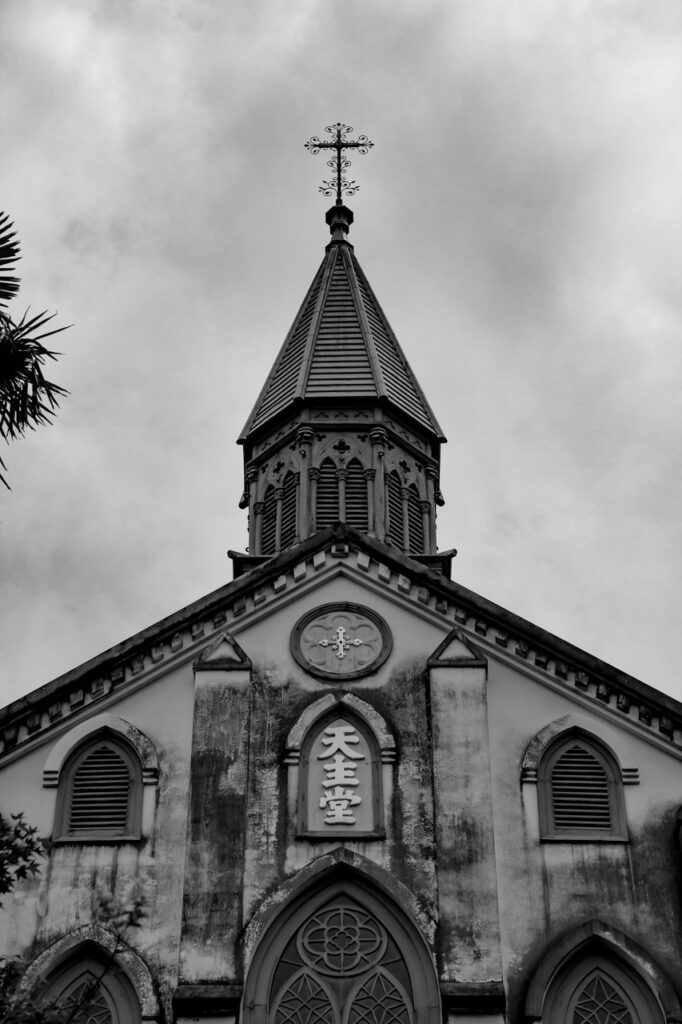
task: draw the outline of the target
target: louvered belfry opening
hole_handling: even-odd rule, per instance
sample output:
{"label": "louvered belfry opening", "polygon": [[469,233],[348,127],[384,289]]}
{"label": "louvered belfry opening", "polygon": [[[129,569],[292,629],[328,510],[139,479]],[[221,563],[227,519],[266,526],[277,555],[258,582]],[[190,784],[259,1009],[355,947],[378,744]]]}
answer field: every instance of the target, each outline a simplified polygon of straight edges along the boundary
{"label": "louvered belfry opening", "polygon": [[415,484],[411,484],[408,490],[408,507],[409,548],[411,552],[418,553],[424,552],[425,548],[424,541],[424,529],[423,518],[418,490]]}
{"label": "louvered belfry opening", "polygon": [[339,520],[339,495],[337,471],[333,461],[328,458],[323,460],[319,469],[319,475],[317,480],[316,503],[316,529],[321,530]]}
{"label": "louvered belfry opening", "polygon": [[265,555],[274,554],[276,549],[276,536],[277,506],[276,495],[274,486],[270,485],[266,490],[264,497],[262,515],[261,538],[261,553]]}
{"label": "louvered belfry opening", "polygon": [[67,820],[64,832],[67,836],[120,837],[130,835],[133,825],[131,818],[134,780],[131,760],[116,744],[103,740],[91,748],[74,763],[73,770],[68,773],[66,783],[69,787]]}
{"label": "louvered belfry opening", "polygon": [[557,744],[543,759],[539,769],[541,830],[545,839],[627,839],[620,771],[609,755],[596,744],[577,736]]}
{"label": "louvered belfry opening", "polygon": [[279,544],[279,549],[287,548],[295,542],[297,530],[297,512],[296,503],[297,493],[296,478],[293,472],[288,472],[284,479],[282,487],[281,534]]}
{"label": "louvered belfry opening", "polygon": [[351,527],[361,532],[368,531],[368,499],[367,482],[362,465],[358,459],[352,459],[347,466],[347,474],[345,482],[345,522]]}
{"label": "louvered belfry opening", "polygon": [[394,471],[388,474],[386,483],[388,520],[387,527],[387,538],[403,551],[405,547],[405,537],[404,516],[402,494],[402,484],[398,473]]}

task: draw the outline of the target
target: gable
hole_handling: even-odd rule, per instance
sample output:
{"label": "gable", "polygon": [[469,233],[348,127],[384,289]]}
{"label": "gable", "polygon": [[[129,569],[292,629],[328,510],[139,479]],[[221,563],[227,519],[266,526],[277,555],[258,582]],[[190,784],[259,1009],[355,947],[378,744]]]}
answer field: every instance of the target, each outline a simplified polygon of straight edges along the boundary
{"label": "gable", "polygon": [[[679,756],[682,751],[682,708],[677,702],[412,560],[339,524],[244,574],[245,575],[0,711],[0,757],[10,758],[42,741],[46,735],[116,704],[125,693],[134,691],[195,660],[225,630],[253,657],[248,638],[257,638],[256,657],[287,666],[287,671],[301,672],[289,650],[288,633],[302,615],[321,604],[342,600],[381,609],[398,643],[383,672],[389,672],[407,658],[428,660],[455,627],[460,635],[449,651],[455,658],[463,655],[460,643],[473,648],[492,663],[510,666],[542,687],[561,694],[572,704],[590,708]],[[220,648],[205,657],[233,658],[227,650]]]}

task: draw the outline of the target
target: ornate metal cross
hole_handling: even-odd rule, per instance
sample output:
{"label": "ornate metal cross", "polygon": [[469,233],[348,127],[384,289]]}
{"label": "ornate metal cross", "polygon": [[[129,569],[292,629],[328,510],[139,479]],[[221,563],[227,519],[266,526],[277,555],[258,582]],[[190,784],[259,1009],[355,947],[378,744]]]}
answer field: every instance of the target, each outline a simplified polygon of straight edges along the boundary
{"label": "ornate metal cross", "polygon": [[374,144],[365,135],[361,135],[355,140],[347,138],[353,131],[352,127],[339,123],[325,127],[325,131],[333,136],[333,141],[323,141],[315,135],[304,145],[312,155],[318,154],[322,149],[335,150],[335,155],[326,164],[335,171],[335,177],[322,183],[318,190],[326,196],[331,196],[336,192],[336,205],[342,205],[342,195],[351,196],[358,192],[359,186],[355,181],[348,181],[344,176],[345,172],[350,165],[350,161],[342,152],[347,149],[355,149],[364,156]]}
{"label": "ornate metal cross", "polygon": [[348,636],[344,627],[339,626],[336,631],[336,635],[332,640],[325,638],[317,643],[321,646],[326,647],[331,646],[339,659],[343,659],[351,646],[361,646],[363,642],[361,639],[357,638],[351,640]]}

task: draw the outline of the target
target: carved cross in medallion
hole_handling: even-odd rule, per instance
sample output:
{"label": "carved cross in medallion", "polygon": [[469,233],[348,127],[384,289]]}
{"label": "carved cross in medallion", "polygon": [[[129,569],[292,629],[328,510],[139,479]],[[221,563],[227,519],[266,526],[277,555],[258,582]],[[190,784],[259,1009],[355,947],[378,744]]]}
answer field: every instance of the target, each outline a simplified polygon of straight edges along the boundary
{"label": "carved cross in medallion", "polygon": [[362,645],[363,641],[359,638],[351,639],[348,637],[344,627],[339,626],[336,631],[333,639],[325,638],[318,642],[320,646],[326,647],[330,646],[335,652],[338,658],[343,659],[351,646],[357,647]]}

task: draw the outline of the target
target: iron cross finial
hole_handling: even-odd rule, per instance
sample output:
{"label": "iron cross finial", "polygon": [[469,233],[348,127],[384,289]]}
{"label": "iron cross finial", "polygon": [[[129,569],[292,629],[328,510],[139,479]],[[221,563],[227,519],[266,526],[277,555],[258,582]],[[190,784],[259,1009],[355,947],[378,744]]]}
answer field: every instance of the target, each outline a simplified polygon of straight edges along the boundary
{"label": "iron cross finial", "polygon": [[363,134],[355,140],[348,138],[353,128],[344,124],[337,123],[326,127],[325,131],[333,137],[333,141],[322,141],[315,135],[304,145],[312,155],[316,155],[323,149],[336,150],[335,155],[326,164],[335,171],[335,177],[322,183],[318,190],[327,197],[336,194],[336,205],[342,205],[342,195],[351,196],[358,192],[359,186],[355,181],[348,181],[344,176],[345,172],[350,165],[350,160],[343,154],[343,150],[350,149],[355,149],[364,156],[374,144]]}

